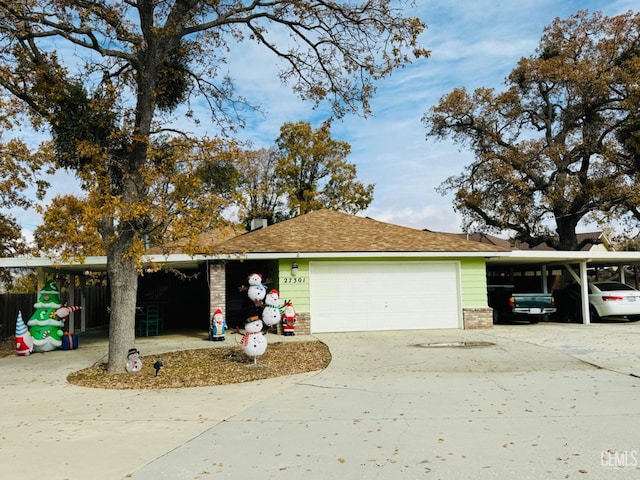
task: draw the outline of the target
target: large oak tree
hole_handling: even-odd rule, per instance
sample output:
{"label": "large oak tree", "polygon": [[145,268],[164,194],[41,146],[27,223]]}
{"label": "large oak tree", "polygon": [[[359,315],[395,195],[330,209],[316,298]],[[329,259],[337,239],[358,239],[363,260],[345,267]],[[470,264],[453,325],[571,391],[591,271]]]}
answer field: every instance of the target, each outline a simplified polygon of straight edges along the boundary
{"label": "large oak tree", "polygon": [[565,20],[557,19],[546,28],[534,55],[521,59],[506,80],[506,89],[500,92],[482,87],[469,94],[464,88],[457,88],[445,96],[423,118],[429,130],[428,137],[450,138],[473,151],[475,159],[461,175],[449,178],[441,186],[441,192],[455,192],[455,208],[463,214],[466,230],[511,231],[515,239],[533,246],[544,243],[556,249],[575,250],[584,246],[576,239],[576,228],[581,220],[601,220],[611,217],[620,219],[631,212],[639,218],[637,206],[640,199],[640,159],[638,155],[640,95],[640,14],[630,12],[616,17],[606,17],[597,12],[580,11]]}
{"label": "large oak tree", "polygon": [[[264,49],[264,62],[277,62],[282,68],[279,77],[301,97],[315,104],[328,100],[336,115],[369,111],[369,100],[375,91],[374,82],[410,61],[412,57],[428,54],[416,42],[425,25],[418,19],[403,16],[401,2],[389,0],[369,0],[365,2],[291,0],[166,0],[0,0],[0,86],[9,103],[2,105],[0,116],[17,116],[25,110],[33,126],[50,130],[53,143],[46,150],[58,166],[75,171],[96,213],[98,229],[106,250],[111,291],[111,310],[108,371],[124,371],[127,350],[133,343],[138,259],[143,238],[153,226],[154,213],[160,213],[147,199],[165,192],[154,189],[151,172],[161,167],[163,160],[156,136],[173,134],[185,145],[171,144],[187,152],[202,148],[198,141],[176,131],[176,113],[186,106],[186,118],[195,114],[190,108],[198,97],[209,107],[212,120],[224,128],[242,125],[241,109],[249,103],[235,94],[234,81],[221,70],[240,42],[251,42]],[[187,217],[177,216],[175,220],[188,222]]]}

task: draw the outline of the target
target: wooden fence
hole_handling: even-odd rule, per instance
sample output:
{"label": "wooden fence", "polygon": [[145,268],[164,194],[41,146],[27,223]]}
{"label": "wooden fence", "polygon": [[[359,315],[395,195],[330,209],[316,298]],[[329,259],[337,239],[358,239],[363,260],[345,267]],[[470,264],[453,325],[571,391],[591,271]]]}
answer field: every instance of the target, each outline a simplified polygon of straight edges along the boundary
{"label": "wooden fence", "polygon": [[26,323],[34,310],[33,305],[37,300],[36,292],[26,294],[6,294],[0,295],[0,339],[5,339],[11,336],[15,335],[17,313],[21,310],[23,319]]}

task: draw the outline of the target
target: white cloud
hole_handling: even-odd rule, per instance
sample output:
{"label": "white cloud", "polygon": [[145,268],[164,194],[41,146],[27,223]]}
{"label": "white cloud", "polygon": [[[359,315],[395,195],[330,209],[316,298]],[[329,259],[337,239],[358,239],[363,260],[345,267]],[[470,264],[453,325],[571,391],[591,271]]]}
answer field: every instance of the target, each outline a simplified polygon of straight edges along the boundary
{"label": "white cloud", "polygon": [[361,215],[370,217],[379,221],[401,225],[418,229],[425,229],[438,232],[460,232],[460,227],[461,219],[452,209],[445,206],[441,207],[430,205],[419,208],[402,207],[396,210],[391,210],[388,208],[379,208],[373,207],[366,210]]}

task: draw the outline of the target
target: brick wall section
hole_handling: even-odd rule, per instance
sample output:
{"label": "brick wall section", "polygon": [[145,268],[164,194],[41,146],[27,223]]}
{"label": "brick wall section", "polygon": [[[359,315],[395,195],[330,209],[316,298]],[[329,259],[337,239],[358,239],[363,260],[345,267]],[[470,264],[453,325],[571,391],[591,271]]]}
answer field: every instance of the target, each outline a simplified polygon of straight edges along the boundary
{"label": "brick wall section", "polygon": [[489,307],[476,307],[474,308],[463,308],[463,319],[464,329],[481,329],[492,328],[493,324],[493,310]]}
{"label": "brick wall section", "polygon": [[[297,321],[295,327],[295,335],[310,335],[310,312],[297,312]],[[282,336],[283,332],[282,323],[277,324],[277,334]]]}
{"label": "brick wall section", "polygon": [[224,263],[211,263],[209,267],[210,305],[210,310],[209,319],[212,316],[214,311],[219,307],[222,311],[226,319],[226,314],[225,310],[226,306],[226,290],[225,286],[226,278],[226,272]]}
{"label": "brick wall section", "polygon": [[310,326],[310,312],[297,312],[296,335],[310,335],[311,331]]}

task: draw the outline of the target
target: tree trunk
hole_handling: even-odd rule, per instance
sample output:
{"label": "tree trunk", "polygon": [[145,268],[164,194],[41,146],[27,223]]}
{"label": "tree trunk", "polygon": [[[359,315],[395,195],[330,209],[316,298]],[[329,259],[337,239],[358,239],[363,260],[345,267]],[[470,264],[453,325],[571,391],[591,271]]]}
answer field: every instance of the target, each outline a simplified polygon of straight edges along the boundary
{"label": "tree trunk", "polygon": [[556,216],[556,222],[558,238],[558,250],[574,251],[577,249],[578,243],[576,233],[576,229],[579,219],[573,216],[568,215],[563,217]]}
{"label": "tree trunk", "polygon": [[126,363],[128,350],[134,347],[135,337],[135,314],[138,280],[135,258],[130,253],[133,235],[122,234],[113,239],[107,248],[107,268],[109,277],[111,293],[110,304],[111,308],[109,340],[109,351],[107,369],[109,373],[117,373],[124,372]]}

